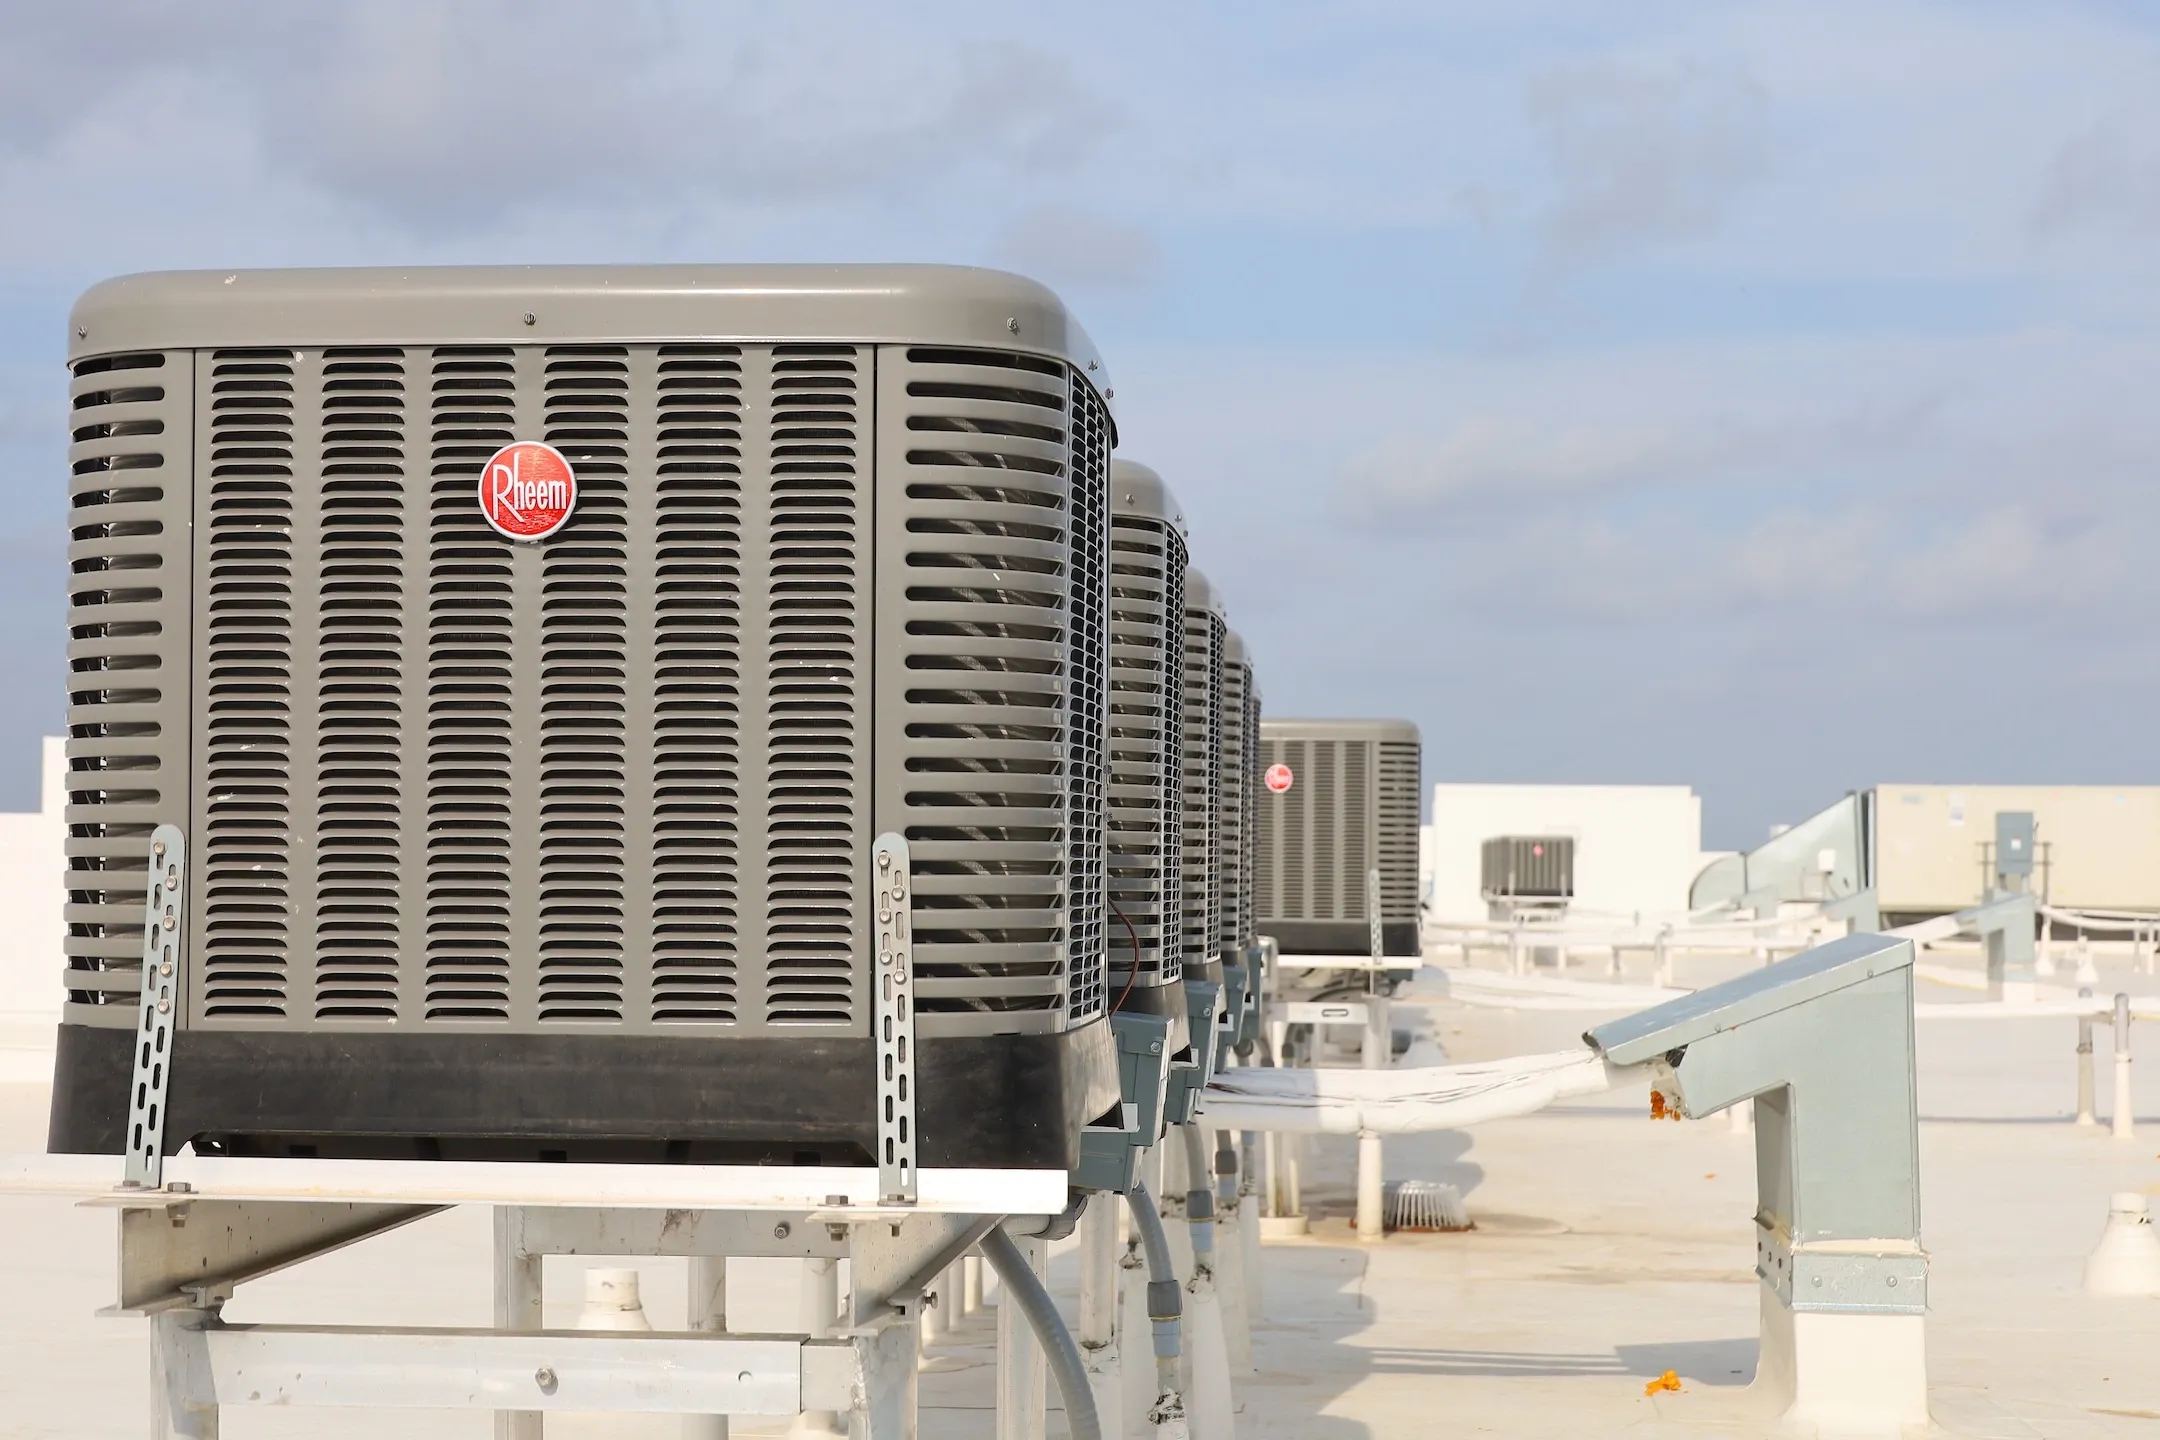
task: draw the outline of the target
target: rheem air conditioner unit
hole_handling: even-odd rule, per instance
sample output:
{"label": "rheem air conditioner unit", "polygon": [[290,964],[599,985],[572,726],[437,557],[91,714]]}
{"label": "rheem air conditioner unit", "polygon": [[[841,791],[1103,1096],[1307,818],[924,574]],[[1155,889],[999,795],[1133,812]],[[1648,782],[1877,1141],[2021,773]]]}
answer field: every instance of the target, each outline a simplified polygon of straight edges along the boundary
{"label": "rheem air conditioner unit", "polygon": [[1220,597],[1201,571],[1187,569],[1184,619],[1183,874],[1182,952],[1185,977],[1221,982],[1222,870],[1223,665],[1228,634]]}
{"label": "rheem air conditioner unit", "polygon": [[1379,869],[1383,950],[1390,957],[1420,954],[1417,891],[1420,743],[1416,726],[1400,720],[1266,719],[1260,725],[1262,767],[1277,784],[1265,784],[1260,812],[1256,897],[1259,930],[1276,938],[1285,954],[1366,954],[1371,946],[1366,896],[1370,870]]}
{"label": "rheem air conditioner unit", "polygon": [[1182,667],[1187,557],[1182,508],[1157,473],[1143,465],[1116,459],[1111,467],[1109,753],[1110,991],[1113,1009],[1163,1015],[1170,1021],[1170,1052],[1186,1048],[1188,1031],[1182,964],[1184,678]]}
{"label": "rheem air conditioner unit", "polygon": [[1107,477],[1114,434],[1101,362],[1053,294],[1016,276],[947,267],[705,267],[157,273],[96,286],[72,315],[68,988],[51,1115],[54,1150],[121,1149],[152,827],[184,831],[188,864],[165,1145],[226,1153],[860,1162],[873,1140],[873,841],[896,832],[909,847],[922,1165],[1070,1167],[1082,1128],[1119,1099],[1106,1011],[1105,774]]}

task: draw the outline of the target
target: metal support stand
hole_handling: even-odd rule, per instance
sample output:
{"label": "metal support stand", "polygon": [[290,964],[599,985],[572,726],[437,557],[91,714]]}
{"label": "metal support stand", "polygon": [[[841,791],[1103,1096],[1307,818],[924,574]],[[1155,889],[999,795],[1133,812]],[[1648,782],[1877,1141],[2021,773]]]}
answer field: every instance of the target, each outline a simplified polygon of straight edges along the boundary
{"label": "metal support stand", "polygon": [[[2075,1122],[2079,1127],[2097,1126],[2094,1056],[2093,1018],[2089,1013],[2077,1016],[2076,1072],[2077,1088],[2077,1106]],[[2087,991],[2081,993],[2081,998],[2090,997]]]}
{"label": "metal support stand", "polygon": [[2130,1013],[2129,996],[2124,993],[2116,993],[2113,1007],[2114,1067],[2113,1106],[2111,1118],[2111,1135],[2118,1140],[2134,1139],[2134,1118],[2131,1088]]}
{"label": "metal support stand", "polygon": [[[495,1328],[508,1332],[535,1332],[543,1329],[543,1255],[527,1245],[524,1232],[525,1210],[506,1205],[493,1208],[494,1299],[493,1312]],[[498,1410],[494,1417],[495,1440],[541,1440],[544,1425],[539,1411]]]}
{"label": "metal support stand", "polygon": [[[714,1335],[726,1334],[726,1258],[718,1256],[692,1256],[687,1265],[687,1319],[691,1330]],[[683,1418],[683,1440],[729,1440],[730,1419],[724,1415],[694,1415]]]}
{"label": "metal support stand", "polygon": [[[1355,1229],[1360,1242],[1376,1243],[1384,1239],[1384,1157],[1381,1136],[1366,1129],[1358,1134]],[[1362,1065],[1367,1070],[1386,1069],[1392,1044],[1392,1031],[1387,997],[1376,993],[1368,998]]]}
{"label": "metal support stand", "polygon": [[[119,1211],[118,1314],[151,1320],[152,1434],[162,1440],[216,1440],[221,1409],[238,1406],[464,1409],[494,1412],[494,1433],[509,1440],[540,1440],[547,1411],[678,1414],[688,1440],[719,1440],[731,1415],[808,1416],[807,1432],[874,1440],[912,1440],[916,1432],[916,1355],[924,1292],[1006,1214],[1043,1215],[1066,1196],[1065,1172],[929,1172],[930,1204],[879,1205],[872,1169],[271,1160],[186,1156],[166,1160],[163,1189],[119,1188],[120,1158],[60,1155],[10,1163],[15,1184]],[[223,1323],[220,1309],[238,1286],[438,1212],[449,1202],[493,1205],[494,1327],[482,1329]],[[692,1286],[688,1331],[544,1330],[541,1318],[544,1256],[686,1257]],[[739,1255],[796,1258],[817,1271],[818,1295],[798,1331],[753,1337],[726,1332],[725,1257]],[[836,1284],[838,1261],[847,1259],[854,1280],[843,1308]]]}
{"label": "metal support stand", "polygon": [[[1048,1374],[1041,1348],[1019,1304],[1008,1303],[998,1306],[997,1335],[996,1440],[1045,1440]],[[1040,1239],[1014,1237],[1014,1243],[1038,1278],[1046,1274],[1048,1244]]]}
{"label": "metal support stand", "polygon": [[1118,1426],[1124,1414],[1122,1348],[1119,1332],[1121,1272],[1118,1235],[1122,1196],[1100,1191],[1090,1199],[1079,1220],[1081,1285],[1078,1341],[1098,1413],[1106,1426]]}

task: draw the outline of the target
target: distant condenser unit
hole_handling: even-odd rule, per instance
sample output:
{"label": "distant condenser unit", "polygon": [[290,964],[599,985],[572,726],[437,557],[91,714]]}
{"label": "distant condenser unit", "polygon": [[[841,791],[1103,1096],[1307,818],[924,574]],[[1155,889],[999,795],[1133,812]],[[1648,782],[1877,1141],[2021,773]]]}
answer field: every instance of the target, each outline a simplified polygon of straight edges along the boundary
{"label": "distant condenser unit", "polygon": [[1106,1013],[1109,419],[1099,362],[1053,295],[1013,276],[918,266],[152,274],[96,287],[72,323],[68,991],[52,1105],[56,1150],[119,1149],[140,976],[147,854],[153,825],[179,826],[189,849],[168,1142],[233,1153],[859,1158],[873,1142],[871,847],[883,831],[909,842],[923,1165],[1070,1165],[1080,1128],[1118,1100]]}
{"label": "distant condenser unit", "polygon": [[1560,903],[1574,898],[1574,839],[1566,836],[1506,836],[1486,839],[1481,846],[1481,893],[1486,900]]}
{"label": "distant condenser unit", "polygon": [[1111,912],[1108,974],[1115,1008],[1166,1015],[1172,1022],[1172,1051],[1185,1045],[1187,1003],[1181,986],[1184,830],[1182,812],[1185,694],[1183,663],[1187,553],[1181,508],[1158,474],[1144,465],[1118,460],[1112,463],[1109,575],[1109,889]]}
{"label": "distant condenser unit", "polygon": [[1420,953],[1417,905],[1417,858],[1420,787],[1420,742],[1417,728],[1404,720],[1263,720],[1259,724],[1262,783],[1255,880],[1258,930],[1275,937],[1287,953],[1360,954],[1369,951],[1368,876],[1374,867],[1379,871],[1384,953],[1408,956]]}
{"label": "distant condenser unit", "polygon": [[1222,604],[1214,588],[1199,570],[1189,569],[1186,576],[1183,667],[1184,684],[1183,807],[1183,901],[1180,937],[1186,977],[1221,980],[1220,941],[1223,888],[1222,825],[1224,718],[1224,661],[1228,634]]}

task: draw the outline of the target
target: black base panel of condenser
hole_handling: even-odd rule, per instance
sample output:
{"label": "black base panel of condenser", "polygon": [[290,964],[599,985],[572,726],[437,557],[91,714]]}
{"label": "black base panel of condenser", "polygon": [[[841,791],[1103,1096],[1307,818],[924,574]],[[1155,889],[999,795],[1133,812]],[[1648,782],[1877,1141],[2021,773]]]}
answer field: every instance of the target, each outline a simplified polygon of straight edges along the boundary
{"label": "black base panel of condenser", "polygon": [[[386,1034],[180,1030],[174,1037],[164,1139],[167,1154],[193,1141],[200,1153],[395,1158],[720,1163],[867,1164],[874,1153],[874,1058],[868,1037],[713,1038],[591,1035]],[[919,1164],[928,1167],[1069,1169],[1077,1163],[1082,1129],[1119,1104],[1118,1068],[1109,1025],[1099,1021],[1059,1035],[933,1038],[917,1042]],[[54,1154],[122,1152],[133,1031],[60,1025],[48,1146]]]}
{"label": "black base panel of condenser", "polygon": [[[1364,956],[1370,952],[1370,928],[1366,921],[1271,921],[1263,919],[1257,927],[1261,934],[1275,937],[1282,954]],[[1416,957],[1422,954],[1418,924],[1414,921],[1382,921],[1383,954],[1388,957]]]}
{"label": "black base panel of condenser", "polygon": [[[1189,1007],[1182,983],[1152,986],[1136,985],[1115,1002],[1115,1010],[1121,1013],[1139,1013],[1166,1017],[1170,1020],[1169,1051],[1174,1057],[1189,1046]],[[1114,998],[1118,995],[1122,981],[1114,978],[1110,987]]]}

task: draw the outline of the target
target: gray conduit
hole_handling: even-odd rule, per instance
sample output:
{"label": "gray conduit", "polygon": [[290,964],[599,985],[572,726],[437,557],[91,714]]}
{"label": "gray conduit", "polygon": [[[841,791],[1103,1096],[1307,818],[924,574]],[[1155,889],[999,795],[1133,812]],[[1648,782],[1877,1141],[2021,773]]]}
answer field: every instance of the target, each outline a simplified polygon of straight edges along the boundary
{"label": "gray conduit", "polygon": [[1214,1246],[1215,1238],[1213,1192],[1208,1183],[1209,1158],[1200,1127],[1196,1122],[1181,1126],[1188,1169],[1187,1213],[1196,1270],[1203,1266],[1212,1273],[1215,1267]]}
{"label": "gray conduit", "polygon": [[1156,1202],[1142,1183],[1136,1181],[1127,1196],[1132,1221],[1145,1253],[1150,1280],[1147,1289],[1148,1312],[1151,1320],[1158,1378],[1158,1396],[1177,1393],[1180,1349],[1181,1287],[1175,1274],[1167,1237]]}
{"label": "gray conduit", "polygon": [[1073,1440],[1104,1440],[1101,1425],[1078,1345],[1058,1314],[1046,1288],[1001,1226],[992,1226],[979,1246],[997,1273],[1011,1300],[1018,1304],[1044,1350],[1066,1408],[1068,1427]]}

